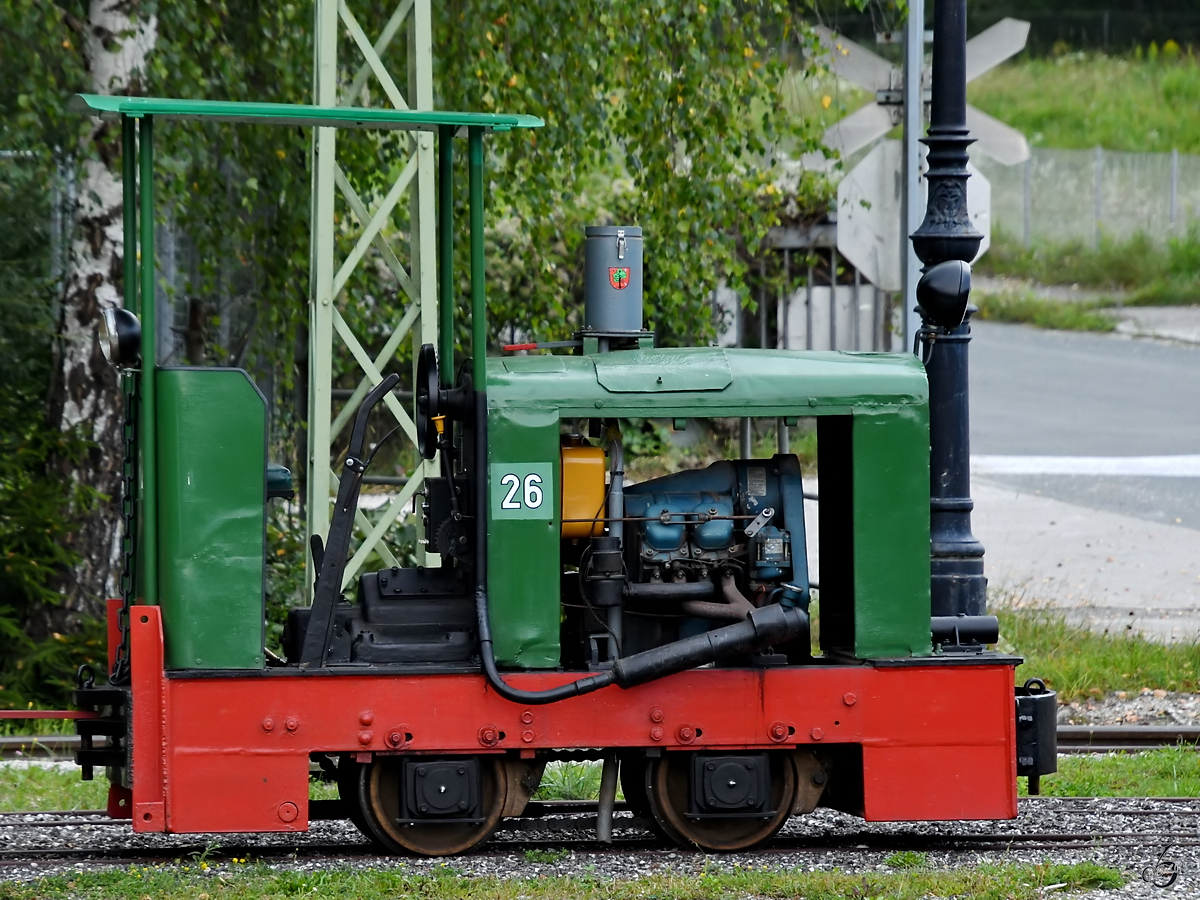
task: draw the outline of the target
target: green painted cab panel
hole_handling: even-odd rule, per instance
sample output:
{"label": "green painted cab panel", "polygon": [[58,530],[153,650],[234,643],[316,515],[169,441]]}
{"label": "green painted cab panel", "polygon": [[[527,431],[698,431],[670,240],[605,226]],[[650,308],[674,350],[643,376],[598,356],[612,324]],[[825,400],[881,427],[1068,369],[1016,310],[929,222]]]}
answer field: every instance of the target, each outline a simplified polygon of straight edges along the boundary
{"label": "green painted cab panel", "polygon": [[[488,407],[558,410],[563,417],[604,416],[664,417],[818,415],[824,413],[849,413],[853,410],[927,403],[927,383],[921,363],[912,355],[711,348],[679,348],[618,351],[598,356],[557,356],[552,366],[544,356],[493,358],[488,360]],[[706,385],[655,391],[639,388],[632,392],[610,390],[599,381],[601,370],[612,384],[624,366],[629,380],[643,379],[651,359],[666,383],[671,370],[678,368],[729,372],[729,384],[718,390]]]}
{"label": "green painted cab panel", "polygon": [[852,434],[854,585],[854,655],[859,658],[926,656],[931,654],[930,614],[929,455],[928,407],[910,406],[884,414],[859,413],[854,416]]}
{"label": "green painted cab panel", "polygon": [[156,374],[159,516],[159,592],[163,615],[167,667],[176,669],[199,668],[255,669],[264,666],[264,562],[266,498],[266,410],[264,398],[244,371],[237,369],[196,368],[162,369]]}
{"label": "green painted cab panel", "polygon": [[728,387],[733,378],[723,349],[684,348],[680,349],[649,349],[618,353],[608,353],[592,357],[595,366],[597,381],[610,392],[643,392],[716,391]]}
{"label": "green painted cab panel", "polygon": [[555,410],[491,409],[488,415],[489,514],[488,519],[488,596],[495,655],[501,666],[537,669],[558,667],[560,659],[560,498],[559,417]]}

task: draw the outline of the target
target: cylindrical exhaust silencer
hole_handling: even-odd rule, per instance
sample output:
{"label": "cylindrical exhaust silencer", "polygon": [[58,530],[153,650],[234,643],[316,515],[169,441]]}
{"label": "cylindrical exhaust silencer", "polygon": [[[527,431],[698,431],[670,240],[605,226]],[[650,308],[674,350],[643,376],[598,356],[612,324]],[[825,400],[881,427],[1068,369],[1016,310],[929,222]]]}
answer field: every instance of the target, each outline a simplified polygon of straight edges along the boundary
{"label": "cylindrical exhaust silencer", "polygon": [[642,229],[637,226],[591,226],[586,228],[585,257],[585,324],[589,330],[604,333],[640,333],[643,325],[643,246]]}

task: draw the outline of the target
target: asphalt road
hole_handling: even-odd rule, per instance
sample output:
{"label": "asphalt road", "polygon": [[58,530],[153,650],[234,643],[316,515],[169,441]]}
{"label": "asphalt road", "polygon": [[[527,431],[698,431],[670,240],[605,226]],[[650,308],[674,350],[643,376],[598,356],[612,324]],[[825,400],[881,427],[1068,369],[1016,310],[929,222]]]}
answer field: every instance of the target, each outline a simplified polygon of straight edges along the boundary
{"label": "asphalt road", "polygon": [[[973,339],[970,346],[972,454],[1063,456],[1144,456],[1200,454],[1200,346],[1092,333],[1048,331],[1025,326],[986,322],[972,324]],[[990,482],[1081,506],[1200,530],[1200,478],[1110,477],[1052,474],[986,475]]]}
{"label": "asphalt road", "polygon": [[1047,331],[1025,326],[975,321],[970,349],[972,454],[1094,456],[1200,454],[1200,347],[1096,333]]}
{"label": "asphalt road", "polygon": [[[1068,607],[1082,620],[1107,630],[1133,628],[1171,638],[1200,633],[1200,478],[1096,475],[1051,473],[1007,474],[976,472],[973,482],[975,532],[987,549],[985,561],[990,581],[1024,598]],[[1111,457],[1200,455],[1200,346],[1121,336],[1046,331],[1018,325],[974,323],[970,355],[972,454],[976,456]]]}

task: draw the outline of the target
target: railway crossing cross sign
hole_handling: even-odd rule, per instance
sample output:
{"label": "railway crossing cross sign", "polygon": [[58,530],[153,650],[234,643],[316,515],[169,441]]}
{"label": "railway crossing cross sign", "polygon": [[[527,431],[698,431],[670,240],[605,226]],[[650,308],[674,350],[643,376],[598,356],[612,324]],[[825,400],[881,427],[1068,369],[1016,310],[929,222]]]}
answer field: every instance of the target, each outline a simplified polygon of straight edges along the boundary
{"label": "railway crossing cross sign", "polygon": [[[863,278],[884,291],[902,291],[901,263],[902,231],[901,201],[903,148],[900,140],[886,140],[878,143],[864,159],[839,183],[837,195],[837,251],[861,272]],[[990,182],[968,162],[967,205],[972,226],[985,236],[976,259],[986,251],[990,243]],[[920,209],[925,207],[926,181],[921,177],[921,194],[917,199]]]}
{"label": "railway crossing cross sign", "polygon": [[[837,246],[840,253],[861,272],[864,278],[885,291],[903,290],[901,252],[906,243],[901,234],[903,148],[900,141],[882,141],[839,183],[837,209]],[[903,110],[903,73],[896,65],[821,26],[817,31],[829,68],[838,76],[876,93],[875,101],[837,122],[824,133],[823,144],[846,158],[879,139],[899,123]],[[1019,52],[1025,46],[1030,23],[1007,17],[967,42],[966,78],[973,80]],[[1022,133],[968,105],[966,120],[977,150],[1008,166],[1028,160],[1030,147]],[[990,243],[990,183],[973,165],[968,164],[968,210],[974,228],[985,236],[978,255],[985,253]],[[807,167],[830,164],[812,153],[804,160]],[[931,72],[927,66],[922,75],[923,94],[927,91]],[[922,196],[916,199],[917,207],[924,208],[925,179],[921,178]]]}
{"label": "railway crossing cross sign", "polygon": [[[875,101],[848,115],[826,130],[822,140],[827,148],[838,151],[844,159],[885,135],[900,122],[903,109],[903,73],[900,68],[869,50],[821,26],[817,28],[818,38],[825,53],[823,60],[835,75],[875,94]],[[1027,40],[1030,23],[1006,17],[967,42],[966,78],[969,83],[1021,51]],[[966,123],[975,142],[972,148],[1006,165],[1014,165],[1029,159],[1030,151],[1023,133],[967,104]],[[927,106],[931,69],[927,66],[922,73],[923,104]]]}

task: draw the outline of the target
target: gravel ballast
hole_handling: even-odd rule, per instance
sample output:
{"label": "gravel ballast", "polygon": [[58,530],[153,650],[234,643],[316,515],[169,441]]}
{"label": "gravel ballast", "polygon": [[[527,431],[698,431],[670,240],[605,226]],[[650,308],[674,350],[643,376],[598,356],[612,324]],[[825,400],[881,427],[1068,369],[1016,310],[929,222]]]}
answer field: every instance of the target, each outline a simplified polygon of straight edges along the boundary
{"label": "gravel ballast", "polygon": [[[1155,860],[1168,840],[1200,844],[1200,802],[1105,798],[1094,800],[1021,798],[1018,819],[998,822],[871,823],[827,809],[792,819],[782,834],[832,838],[845,847],[837,849],[764,849],[760,851],[714,855],[650,844],[644,849],[598,852],[593,843],[575,851],[570,848],[581,833],[503,831],[474,854],[444,859],[400,859],[377,856],[349,822],[315,822],[308,833],[241,835],[134,835],[127,824],[81,824],[56,828],[23,826],[6,817],[0,832],[0,848],[8,853],[65,847],[108,851],[141,849],[168,865],[176,865],[171,852],[200,877],[237,869],[220,846],[247,848],[251,862],[265,853],[267,865],[301,871],[344,867],[406,868],[413,873],[452,869],[461,875],[524,878],[577,875],[626,881],[665,871],[693,872],[720,867],[886,872],[891,850],[860,849],[860,843],[882,835],[913,835],[915,845],[927,842],[930,836],[1010,835],[1119,834],[1082,849],[1012,847],[1006,850],[924,850],[931,869],[970,866],[982,861],[1036,863],[1048,860],[1061,863],[1091,861],[1128,872],[1132,880],[1122,890],[1093,891],[1087,897],[1161,897],[1167,892],[1180,896],[1200,896],[1200,846],[1178,846],[1167,851],[1181,872],[1175,884],[1166,890],[1141,881],[1141,869]],[[16,861],[0,867],[0,879],[26,881],[49,875],[96,869],[98,862]],[[529,862],[523,844],[527,841],[567,849],[564,858],[551,862]],[[199,876],[192,850],[214,847],[205,874]],[[617,839],[650,838],[627,819],[628,826],[615,829]],[[305,857],[305,848],[338,846],[329,856]],[[298,856],[279,858],[279,850],[298,849]],[[127,868],[129,861],[114,860],[112,867]]]}
{"label": "gravel ballast", "polygon": [[1200,695],[1145,688],[1137,691],[1119,691],[1096,697],[1060,705],[1057,724],[1064,725],[1180,726],[1185,727],[1200,726]]}

